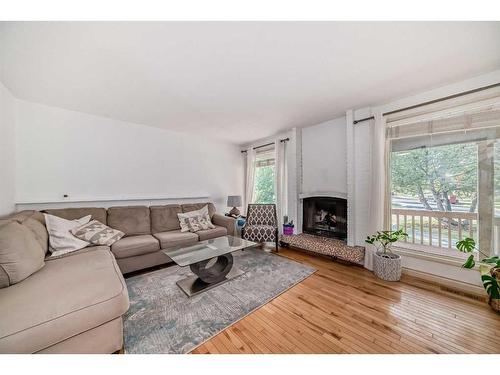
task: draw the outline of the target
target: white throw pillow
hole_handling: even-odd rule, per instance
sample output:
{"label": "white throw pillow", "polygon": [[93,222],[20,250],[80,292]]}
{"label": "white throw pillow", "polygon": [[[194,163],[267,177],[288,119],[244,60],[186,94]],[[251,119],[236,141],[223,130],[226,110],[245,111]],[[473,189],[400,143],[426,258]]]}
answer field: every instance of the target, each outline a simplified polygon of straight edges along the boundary
{"label": "white throw pillow", "polygon": [[79,227],[89,222],[91,218],[91,214],[76,220],[68,220],[49,214],[44,214],[47,229],[49,236],[49,245],[50,243],[49,251],[51,251],[53,257],[58,256],[81,249],[91,244],[74,236],[71,232],[72,229]]}
{"label": "white throw pillow", "polygon": [[[215,228],[210,219],[208,208],[208,204],[202,208],[198,210],[185,213],[177,213],[181,228],[181,232],[186,232],[190,231],[195,232],[202,229],[211,229]],[[198,223],[199,225],[201,221],[203,223],[203,227],[198,227]]]}

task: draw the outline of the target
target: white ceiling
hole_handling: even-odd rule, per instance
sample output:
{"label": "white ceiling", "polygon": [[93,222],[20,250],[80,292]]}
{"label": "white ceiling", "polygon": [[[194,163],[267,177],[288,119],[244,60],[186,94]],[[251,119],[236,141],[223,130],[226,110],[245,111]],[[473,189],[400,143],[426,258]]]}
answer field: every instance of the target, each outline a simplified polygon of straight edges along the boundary
{"label": "white ceiling", "polygon": [[1,81],[19,98],[45,104],[172,130],[189,132],[242,144],[271,135],[290,127],[312,125],[342,115],[346,109],[377,104],[494,70],[500,68],[500,22],[407,22],[395,23],[373,22],[44,22],[2,22],[0,28]]}

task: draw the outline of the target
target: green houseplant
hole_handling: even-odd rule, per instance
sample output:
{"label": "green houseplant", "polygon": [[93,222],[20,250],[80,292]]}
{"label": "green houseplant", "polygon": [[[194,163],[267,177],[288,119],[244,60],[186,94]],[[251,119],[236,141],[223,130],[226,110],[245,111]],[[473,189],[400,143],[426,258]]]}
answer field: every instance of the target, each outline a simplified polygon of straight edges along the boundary
{"label": "green houseplant", "polygon": [[396,281],[400,280],[401,274],[401,258],[398,254],[394,254],[391,250],[392,246],[394,243],[407,237],[407,233],[403,231],[403,228],[396,231],[378,231],[374,234],[366,238],[365,242],[375,246],[377,250],[374,255],[373,270],[376,276],[384,280],[391,281]]}
{"label": "green houseplant", "polygon": [[[500,311],[500,259],[497,255],[492,257],[487,257],[480,261],[479,268],[483,285],[489,297],[489,305],[496,311]],[[465,253],[471,253],[475,251],[484,256],[487,256],[476,247],[475,239],[467,237],[462,240],[458,241],[456,245],[458,250]],[[474,254],[471,254],[462,266],[463,268],[472,269],[476,264]]]}

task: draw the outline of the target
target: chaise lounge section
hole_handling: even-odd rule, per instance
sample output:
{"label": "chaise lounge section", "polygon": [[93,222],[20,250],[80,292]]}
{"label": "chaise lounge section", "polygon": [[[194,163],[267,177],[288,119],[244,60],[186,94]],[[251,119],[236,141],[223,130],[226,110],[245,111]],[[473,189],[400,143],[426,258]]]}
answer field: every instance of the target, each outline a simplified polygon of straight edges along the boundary
{"label": "chaise lounge section", "polygon": [[[119,268],[108,247],[96,246],[83,249],[65,256],[52,258],[47,257],[42,268],[20,282],[0,289],[0,353],[111,353],[120,349],[123,344],[123,334],[122,315],[127,311],[129,304],[127,289]],[[2,239],[2,243],[12,242],[37,244],[46,254],[48,249],[48,238],[43,215],[37,211],[25,212],[12,216],[3,223],[15,221],[27,229],[22,232],[25,238],[17,238],[13,236]]]}

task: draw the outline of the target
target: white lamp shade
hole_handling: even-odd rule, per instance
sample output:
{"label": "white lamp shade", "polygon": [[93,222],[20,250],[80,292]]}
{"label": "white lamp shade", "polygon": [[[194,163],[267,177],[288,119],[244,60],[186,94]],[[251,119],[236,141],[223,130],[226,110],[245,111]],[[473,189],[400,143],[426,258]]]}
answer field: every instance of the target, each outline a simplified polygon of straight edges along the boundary
{"label": "white lamp shade", "polygon": [[227,203],[227,207],[241,207],[242,205],[242,197],[240,196],[228,196]]}

